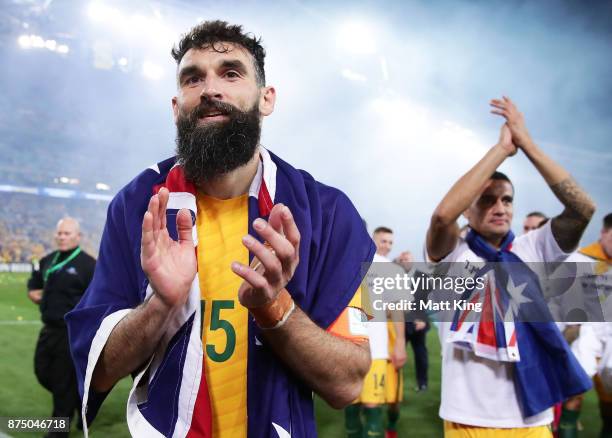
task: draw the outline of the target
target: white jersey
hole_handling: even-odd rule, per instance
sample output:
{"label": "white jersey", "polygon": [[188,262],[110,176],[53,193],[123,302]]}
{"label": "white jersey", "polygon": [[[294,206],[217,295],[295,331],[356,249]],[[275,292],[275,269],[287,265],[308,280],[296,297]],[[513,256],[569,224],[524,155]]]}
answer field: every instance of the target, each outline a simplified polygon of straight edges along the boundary
{"label": "white jersey", "polygon": [[[572,345],[572,349],[579,362],[589,376],[598,374],[607,392],[612,392],[612,322],[589,322],[581,325],[579,336]],[[588,276],[582,278],[581,285],[574,285],[580,287],[579,291],[594,291],[603,311],[603,320],[608,321],[612,320],[612,273],[612,265],[599,262],[599,261],[577,251],[568,261],[581,262],[582,268],[588,270]],[[564,300],[562,309],[566,312],[568,300]]]}
{"label": "white jersey", "polygon": [[[563,291],[545,290],[545,295],[554,297],[549,302],[549,307],[556,321],[569,321],[558,325],[579,324],[586,315],[587,321],[612,321],[612,269],[601,268],[600,262],[579,252],[574,252],[567,258],[566,263],[560,266],[551,276],[554,280],[549,283],[555,285],[554,278],[559,279],[574,277],[573,284]],[[573,322],[572,315],[581,317],[580,321]]]}
{"label": "white jersey", "polygon": [[[552,408],[533,416],[526,418],[522,417],[513,379],[514,364],[507,362],[500,362],[476,356],[472,351],[456,348],[454,344],[447,341],[451,322],[441,322],[439,328],[442,346],[442,394],[439,415],[445,420],[467,425],[496,428],[519,428],[546,425],[553,421]],[[555,240],[548,221],[542,228],[518,237],[513,242],[511,251],[525,262],[562,261],[569,255],[561,250]],[[441,262],[483,262],[484,260],[472,252],[465,241],[460,241],[457,247]]]}
{"label": "white jersey", "polygon": [[606,364],[601,359],[608,354],[612,349],[612,323],[605,322],[601,323],[585,323],[581,325],[579,336],[572,345],[572,350],[576,356],[579,362],[589,376],[592,377]]}

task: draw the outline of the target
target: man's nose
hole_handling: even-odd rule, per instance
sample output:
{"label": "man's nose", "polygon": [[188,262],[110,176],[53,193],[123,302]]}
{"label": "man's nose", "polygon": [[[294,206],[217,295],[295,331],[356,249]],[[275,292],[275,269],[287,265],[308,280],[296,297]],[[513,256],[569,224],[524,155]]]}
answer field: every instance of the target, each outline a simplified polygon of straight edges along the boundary
{"label": "man's nose", "polygon": [[494,204],[493,209],[493,213],[497,215],[501,215],[505,214],[505,207],[503,201],[500,199]]}
{"label": "man's nose", "polygon": [[202,97],[207,97],[211,99],[222,100],[222,94],[220,90],[218,79],[212,75],[208,75],[203,82],[203,86],[200,95]]}

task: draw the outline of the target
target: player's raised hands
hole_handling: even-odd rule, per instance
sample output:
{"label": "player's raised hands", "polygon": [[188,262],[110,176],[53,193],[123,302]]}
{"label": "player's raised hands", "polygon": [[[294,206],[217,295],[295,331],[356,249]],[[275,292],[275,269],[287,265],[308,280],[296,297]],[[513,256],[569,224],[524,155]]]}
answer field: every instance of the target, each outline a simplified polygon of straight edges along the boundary
{"label": "player's raised hands", "polygon": [[512,135],[509,127],[507,123],[504,123],[500,130],[500,136],[498,141],[498,145],[504,149],[508,155],[508,156],[512,156],[516,154],[517,150],[517,146],[513,143],[512,139]]}
{"label": "player's raised hands", "polygon": [[238,293],[241,304],[248,308],[260,307],[274,300],[292,278],[299,261],[299,254],[300,234],[289,208],[280,203],[273,207],[268,222],[260,218],[256,219],[253,224],[253,228],[267,244],[265,245],[249,235],[243,237],[243,244],[255,257],[259,263],[253,266],[246,266],[234,261],[232,265],[232,271],[245,280],[241,286]]}
{"label": "player's raised hands", "polygon": [[154,291],[164,304],[171,308],[183,305],[186,301],[197,270],[197,265],[192,234],[192,220],[188,209],[181,209],[178,213],[176,218],[178,234],[178,241],[174,241],[169,235],[166,220],[166,212],[169,195],[167,188],[162,188],[159,193],[151,197],[147,211],[144,216],[142,226],[141,255],[141,265]]}
{"label": "player's raised hands", "polygon": [[533,144],[531,137],[526,127],[523,115],[518,109],[514,103],[510,98],[504,96],[500,99],[492,99],[489,104],[494,108],[490,111],[505,118],[512,137],[512,141],[516,147],[523,149],[528,148]]}

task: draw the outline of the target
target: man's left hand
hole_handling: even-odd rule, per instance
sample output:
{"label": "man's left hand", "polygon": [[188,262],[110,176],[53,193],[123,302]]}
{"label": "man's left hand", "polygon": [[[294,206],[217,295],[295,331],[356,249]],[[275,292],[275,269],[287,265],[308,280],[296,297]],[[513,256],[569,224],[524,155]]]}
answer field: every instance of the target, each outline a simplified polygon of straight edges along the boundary
{"label": "man's left hand", "polygon": [[490,104],[494,109],[490,111],[505,118],[511,133],[514,145],[524,150],[532,146],[533,142],[526,126],[523,114],[518,109],[514,103],[510,98],[503,96],[502,99],[492,99]]}
{"label": "man's left hand", "polygon": [[391,361],[395,369],[398,370],[402,368],[405,364],[407,360],[407,355],[405,345],[401,343],[396,343],[393,351],[391,354]]}
{"label": "man's left hand", "polygon": [[248,234],[243,239],[243,245],[260,261],[260,266],[250,267],[237,262],[232,263],[232,271],[245,280],[238,291],[238,297],[241,304],[249,309],[263,306],[276,299],[278,295],[291,279],[299,262],[299,254],[300,234],[289,208],[280,203],[273,207],[268,222],[260,218],[256,219],[253,224],[254,229],[268,246],[263,244]]}

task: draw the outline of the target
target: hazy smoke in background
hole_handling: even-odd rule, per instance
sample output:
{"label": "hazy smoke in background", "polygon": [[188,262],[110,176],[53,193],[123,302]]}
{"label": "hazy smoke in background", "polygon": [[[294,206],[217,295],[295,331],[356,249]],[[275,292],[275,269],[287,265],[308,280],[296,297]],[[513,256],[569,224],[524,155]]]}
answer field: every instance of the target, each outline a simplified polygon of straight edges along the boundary
{"label": "hazy smoke in background", "polygon": [[[501,120],[489,114],[488,99],[504,94],[512,97],[524,113],[532,135],[544,150],[564,165],[593,196],[600,207],[584,241],[596,240],[602,215],[612,210],[611,194],[612,80],[612,7],[611,3],[527,2],[372,2],[356,6],[326,2],[226,3],[201,7],[192,2],[176,0],[158,11],[145,2],[125,12],[150,17],[160,26],[155,39],[140,31],[131,33],[118,27],[119,19],[93,21],[71,2],[53,1],[45,13],[30,12],[22,19],[31,23],[26,32],[70,35],[71,52],[62,57],[55,53],[19,49],[15,30],[5,22],[0,28],[0,48],[4,62],[1,74],[4,94],[0,99],[0,150],[5,163],[24,165],[28,156],[45,168],[100,175],[116,189],[147,166],[173,154],[174,128],[169,101],[175,91],[174,68],[168,51],[179,36],[200,17],[206,19],[220,18],[241,24],[263,38],[267,53],[267,79],[278,90],[276,111],[263,122],[262,143],[294,165],[309,170],[317,179],[345,190],[371,227],[384,224],[396,230],[395,254],[407,248],[419,255],[432,210],[453,182],[496,142]],[[518,155],[504,163],[502,170],[510,175],[516,185],[515,231],[526,212],[536,209],[555,216],[562,208],[524,156]],[[116,62],[110,69],[94,68],[93,46]],[[14,2],[9,10],[14,16],[27,7]],[[141,72],[145,60],[152,63],[145,78]],[[129,61],[124,67],[117,63],[121,57]],[[107,2],[120,10],[124,4]]]}

